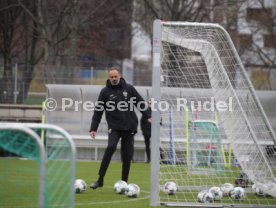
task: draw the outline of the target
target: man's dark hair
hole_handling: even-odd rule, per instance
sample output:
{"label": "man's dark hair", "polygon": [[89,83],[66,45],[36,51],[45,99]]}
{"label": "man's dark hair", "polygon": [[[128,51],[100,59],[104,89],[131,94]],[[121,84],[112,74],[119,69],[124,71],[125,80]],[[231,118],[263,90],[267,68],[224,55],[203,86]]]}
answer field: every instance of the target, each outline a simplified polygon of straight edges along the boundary
{"label": "man's dark hair", "polygon": [[111,71],[115,70],[119,72],[121,75],[121,71],[120,68],[116,66],[113,66],[108,69],[108,73]]}

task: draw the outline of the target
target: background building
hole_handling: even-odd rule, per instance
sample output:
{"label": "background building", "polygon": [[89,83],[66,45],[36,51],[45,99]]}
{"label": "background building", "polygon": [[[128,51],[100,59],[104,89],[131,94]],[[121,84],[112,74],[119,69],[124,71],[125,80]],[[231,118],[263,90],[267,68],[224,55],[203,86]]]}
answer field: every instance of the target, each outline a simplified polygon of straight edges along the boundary
{"label": "background building", "polygon": [[[159,18],[169,21],[207,22],[220,24],[225,28],[230,35],[246,69],[256,89],[263,90],[276,90],[275,78],[276,70],[276,47],[275,43],[276,39],[276,34],[275,30],[276,26],[276,2],[272,0],[218,0],[196,1],[172,1],[170,5],[162,5],[157,2],[145,1],[137,1],[139,6],[134,7],[134,14],[138,8],[140,13],[144,14],[142,19],[138,15],[134,16],[134,20],[138,22],[151,38],[151,24],[154,19]],[[151,64],[144,61],[137,60],[136,67],[137,72],[146,69],[151,72]],[[137,79],[137,83],[145,82],[150,84],[150,80],[143,79],[143,81]]]}

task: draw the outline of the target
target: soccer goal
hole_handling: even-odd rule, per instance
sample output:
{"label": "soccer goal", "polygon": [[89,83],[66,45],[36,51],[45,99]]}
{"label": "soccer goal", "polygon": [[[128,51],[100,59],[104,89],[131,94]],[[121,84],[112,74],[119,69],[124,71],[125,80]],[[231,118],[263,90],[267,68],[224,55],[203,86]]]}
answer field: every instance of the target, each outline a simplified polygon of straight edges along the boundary
{"label": "soccer goal", "polygon": [[0,192],[1,206],[6,207],[74,207],[74,189],[73,185],[75,177],[75,146],[69,134],[62,129],[56,126],[47,124],[34,124],[12,123],[1,123],[0,128],[0,175],[1,187]]}
{"label": "soccer goal", "polygon": [[[238,207],[245,206],[267,207],[276,205],[275,157],[266,150],[275,144],[275,135],[253,88],[229,35],[224,28],[216,24],[177,22],[164,22],[156,20],[153,26],[153,87],[152,92],[154,100],[163,105],[153,106],[152,117],[152,152],[151,175],[151,205],[156,206],[161,204],[169,206],[206,206],[210,208],[210,204],[201,203],[211,201],[213,206],[220,207],[229,205]],[[201,199],[203,195],[198,196],[198,192],[215,187],[225,187],[226,182],[243,188],[245,194],[238,191],[232,191],[225,192],[223,197],[215,200]],[[165,184],[170,181],[176,182],[177,192],[171,195],[166,194],[162,191]],[[160,148],[163,151],[160,158]]]}

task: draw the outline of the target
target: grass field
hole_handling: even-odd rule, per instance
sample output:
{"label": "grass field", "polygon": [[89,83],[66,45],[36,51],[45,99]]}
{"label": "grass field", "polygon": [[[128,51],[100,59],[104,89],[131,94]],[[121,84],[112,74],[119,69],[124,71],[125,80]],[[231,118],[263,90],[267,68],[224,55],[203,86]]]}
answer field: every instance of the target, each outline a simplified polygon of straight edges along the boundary
{"label": "grass field", "polygon": [[[139,208],[150,207],[150,164],[140,163],[132,163],[131,170],[128,183],[136,183],[141,188],[141,192],[139,198],[129,198],[124,195],[115,194],[113,190],[114,183],[121,178],[121,162],[112,162],[108,170],[104,183],[104,187],[93,190],[88,187],[86,192],[79,194],[75,194],[75,207],[86,208],[111,208],[119,207],[124,208],[135,207]],[[0,162],[0,208],[14,208],[37,207],[38,201],[38,171],[36,162],[32,160],[23,160],[8,158],[2,158]],[[100,163],[92,161],[77,161],[76,166],[76,177],[85,180],[88,186],[97,180],[98,175],[97,175]],[[246,204],[257,204],[276,205],[276,198],[266,197],[256,197],[251,193],[247,193],[245,200],[237,203]],[[185,195],[186,200],[191,201],[196,200],[198,191],[188,191]],[[175,176],[184,178],[185,173],[184,166],[175,166],[175,167],[182,176]],[[180,192],[170,198],[171,202],[177,201],[183,195]],[[220,203],[232,203],[230,197],[224,197]],[[210,185],[214,183],[215,178],[209,177],[204,179],[204,181],[209,181]],[[61,197],[61,191],[51,189],[51,192],[56,192],[57,197]],[[161,192],[160,195],[160,200],[165,201],[167,196]],[[51,178],[50,181],[54,184],[61,181]],[[184,183],[181,185],[193,185]],[[200,182],[199,177],[196,181]],[[49,206],[53,208],[58,206]],[[63,174],[67,174],[65,170]],[[180,172],[179,170],[183,168]]]}
{"label": "grass field", "polygon": [[[129,198],[124,195],[115,194],[113,190],[114,183],[121,178],[121,162],[112,162],[105,178],[104,187],[93,190],[88,187],[86,192],[79,194],[75,194],[75,207],[88,208],[95,207],[99,208],[108,207],[110,208],[115,207],[142,207],[149,207],[150,174],[150,165],[142,163],[132,163],[129,179],[128,183],[136,183],[141,188],[141,192],[139,198]],[[16,158],[5,158],[0,158],[0,208],[24,208],[28,207],[33,208],[37,207],[38,201],[39,186],[38,185],[38,173],[39,175],[38,163],[33,160],[23,160]],[[85,180],[88,186],[97,180],[97,174],[100,163],[91,161],[78,161],[76,164],[76,177]],[[53,184],[61,182],[50,176],[50,180]],[[61,197],[61,192],[57,190],[53,190],[50,192],[57,192],[56,198]],[[49,206],[53,208],[58,206]]]}
{"label": "grass field", "polygon": [[[85,193],[77,194],[75,196],[75,207],[88,208],[94,207],[101,208],[107,208],[118,207],[122,208],[137,207],[137,208],[150,207],[149,205],[150,201],[149,197],[150,193],[150,165],[142,163],[132,163],[131,170],[128,183],[135,183],[141,188],[141,192],[139,198],[129,198],[124,195],[116,194],[114,193],[113,188],[115,182],[121,179],[121,163],[117,162],[112,162],[107,172],[104,183],[104,187],[93,190],[89,188]],[[99,166],[99,162],[77,162],[76,170],[76,178],[81,178],[85,180],[88,186],[97,179],[97,175]]]}

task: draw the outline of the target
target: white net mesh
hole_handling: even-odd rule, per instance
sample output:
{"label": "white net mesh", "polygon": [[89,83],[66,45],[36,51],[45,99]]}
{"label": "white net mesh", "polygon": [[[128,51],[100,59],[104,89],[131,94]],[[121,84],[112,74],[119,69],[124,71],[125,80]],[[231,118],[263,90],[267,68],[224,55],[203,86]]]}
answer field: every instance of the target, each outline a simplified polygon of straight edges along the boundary
{"label": "white net mesh", "polygon": [[[161,192],[159,195],[161,203],[198,203],[197,195],[199,191],[216,186],[220,187],[225,183],[231,183],[237,186],[244,186],[246,193],[245,200],[236,200],[229,197],[224,197],[217,203],[242,204],[254,204],[271,205],[276,204],[276,200],[271,197],[260,197],[253,195],[251,187],[254,182],[268,195],[276,197],[276,185],[274,175],[274,169],[275,159],[268,150],[274,145],[274,134],[259,102],[228,35],[221,27],[215,25],[201,24],[183,24],[166,22],[162,24],[161,55],[161,80],[160,85],[161,101],[168,103],[168,108],[159,109],[161,114],[162,124],[160,128],[160,168],[159,181],[160,187],[169,181],[174,181],[178,186],[178,192],[174,195],[167,195]],[[248,177],[239,180],[241,172]]]}
{"label": "white net mesh", "polygon": [[4,187],[0,191],[0,207],[67,207],[65,208],[74,207],[74,189],[73,184],[75,177],[75,146],[70,135],[62,129],[53,125],[22,123],[0,123],[0,150],[2,154],[0,156],[0,184]]}

